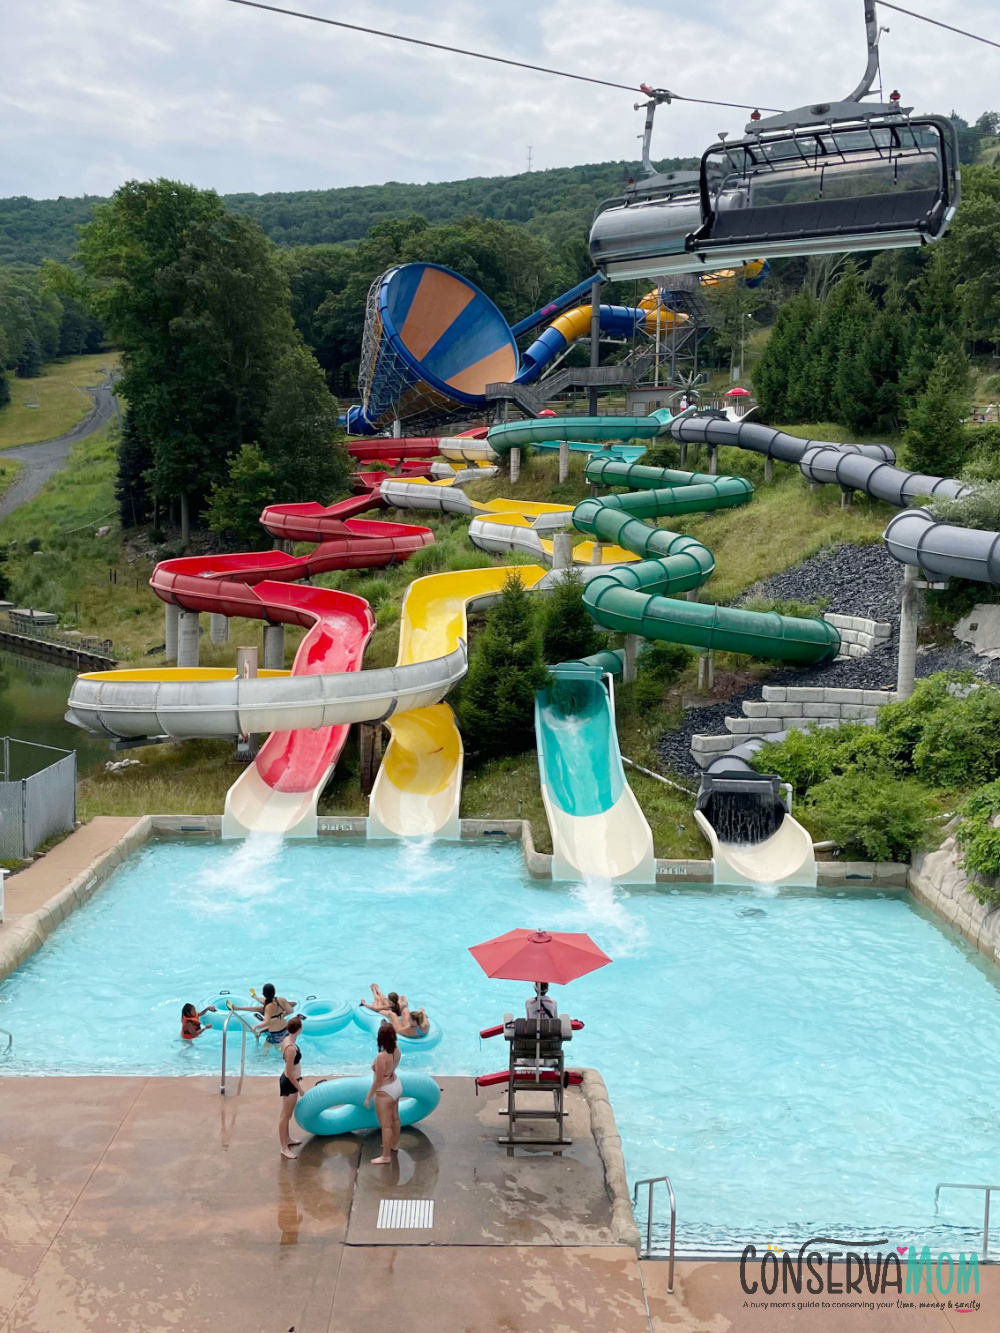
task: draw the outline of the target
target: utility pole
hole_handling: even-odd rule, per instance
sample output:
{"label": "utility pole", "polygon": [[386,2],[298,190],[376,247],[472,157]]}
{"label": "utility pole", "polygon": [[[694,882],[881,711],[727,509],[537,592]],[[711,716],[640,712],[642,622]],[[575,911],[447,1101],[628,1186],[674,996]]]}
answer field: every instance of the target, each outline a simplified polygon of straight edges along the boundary
{"label": "utility pole", "polygon": [[[602,280],[598,275],[593,281],[591,288],[591,337],[590,360],[591,368],[595,369],[599,366],[600,354],[600,291]],[[589,395],[589,416],[596,416],[598,412],[598,387],[596,382],[590,386]]]}
{"label": "utility pole", "polygon": [[529,144],[527,148],[527,170],[529,174],[532,170],[532,158],[533,152],[532,145]]}

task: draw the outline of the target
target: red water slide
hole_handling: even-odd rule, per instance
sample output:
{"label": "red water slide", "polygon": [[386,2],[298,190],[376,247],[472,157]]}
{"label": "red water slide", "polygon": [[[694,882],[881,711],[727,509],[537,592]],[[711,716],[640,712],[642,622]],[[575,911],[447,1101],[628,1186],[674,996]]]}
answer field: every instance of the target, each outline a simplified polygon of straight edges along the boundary
{"label": "red water slide", "polygon": [[[365,599],[343,592],[297,585],[298,581],[329,570],[384,567],[402,560],[435,539],[428,528],[342,517],[351,500],[327,508],[313,504],[268,507],[260,519],[268,531],[299,540],[314,540],[320,543],[310,555],[297,557],[274,551],[178,558],[158,564],[150,581],[157,596],[184,609],[301,625],[307,629],[291,667],[293,676],[357,671],[376,622]],[[350,726],[272,732],[253,763],[227,795],[225,831],[315,832],[316,802],[345,745]]]}

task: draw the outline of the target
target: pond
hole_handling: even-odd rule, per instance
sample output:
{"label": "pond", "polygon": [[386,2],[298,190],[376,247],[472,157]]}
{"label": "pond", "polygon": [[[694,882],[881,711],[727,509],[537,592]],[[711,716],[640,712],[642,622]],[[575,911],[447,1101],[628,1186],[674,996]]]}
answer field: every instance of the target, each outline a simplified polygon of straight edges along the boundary
{"label": "pond", "polygon": [[[77,752],[78,774],[82,776],[99,769],[111,756],[106,742],[68,724],[64,719],[67,697],[76,673],[73,669],[4,651],[0,655],[0,735]],[[45,765],[39,761],[39,752],[11,747],[11,778],[25,777]]]}

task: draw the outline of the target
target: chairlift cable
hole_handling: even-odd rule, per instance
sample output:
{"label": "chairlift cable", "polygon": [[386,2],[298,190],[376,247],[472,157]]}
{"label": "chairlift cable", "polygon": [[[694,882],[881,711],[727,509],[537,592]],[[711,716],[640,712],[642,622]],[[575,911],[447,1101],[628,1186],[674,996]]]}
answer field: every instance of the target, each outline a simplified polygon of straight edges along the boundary
{"label": "chairlift cable", "polygon": [[930,17],[891,3],[887,0],[877,0],[882,7],[895,11],[954,33],[993,47],[1000,49],[1000,42],[982,36],[956,27]]}
{"label": "chairlift cable", "polygon": [[[578,81],[631,92],[644,92],[643,87],[615,82],[571,72],[537,65],[487,53],[479,52],[400,34],[263,3],[258,0],[226,0],[227,3],[297,18],[364,34],[424,47],[450,54],[454,54]],[[779,109],[693,97],[671,92],[672,99],[702,104],[750,111],[759,110],[775,112]]]}

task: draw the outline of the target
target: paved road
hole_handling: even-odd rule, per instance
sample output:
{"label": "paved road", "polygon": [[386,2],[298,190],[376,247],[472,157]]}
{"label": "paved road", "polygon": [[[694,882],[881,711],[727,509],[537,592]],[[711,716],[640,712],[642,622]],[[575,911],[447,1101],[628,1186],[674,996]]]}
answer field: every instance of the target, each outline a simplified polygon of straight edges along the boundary
{"label": "paved road", "polygon": [[16,479],[0,499],[0,520],[38,494],[49,479],[65,467],[71,446],[104,427],[116,414],[110,379],[102,384],[86,390],[94,403],[92,410],[72,429],[59,437],[36,443],[0,450],[0,459],[11,459],[21,464]]}

